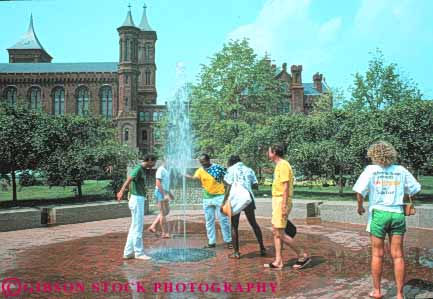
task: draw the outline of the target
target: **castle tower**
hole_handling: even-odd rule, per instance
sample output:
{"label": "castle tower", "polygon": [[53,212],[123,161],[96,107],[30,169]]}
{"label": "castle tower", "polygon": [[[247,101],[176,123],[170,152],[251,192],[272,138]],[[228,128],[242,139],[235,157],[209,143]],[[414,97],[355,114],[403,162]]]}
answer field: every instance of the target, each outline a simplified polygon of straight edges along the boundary
{"label": "castle tower", "polygon": [[320,93],[324,92],[323,91],[322,85],[322,81],[323,75],[317,72],[317,73],[313,75],[314,88]]}
{"label": "castle tower", "polygon": [[30,23],[27,32],[23,36],[16,44],[11,47],[7,49],[9,54],[9,63],[30,63],[51,62],[52,58],[43,47],[38,39],[34,30],[32,14],[30,18]]}
{"label": "castle tower", "polygon": [[150,27],[147,15],[147,7],[144,3],[142,17],[138,28],[141,30],[138,34],[138,69],[140,73],[138,83],[138,91],[141,104],[156,104],[157,93],[156,88],[156,74],[155,51],[155,46],[157,39],[157,33]]}
{"label": "castle tower", "polygon": [[291,68],[291,79],[292,77],[291,84],[291,88],[292,102],[293,112],[296,113],[303,113],[304,111],[304,88],[302,82],[302,65],[292,65]]}
{"label": "castle tower", "polygon": [[132,148],[137,148],[137,132],[138,98],[138,81],[140,73],[138,67],[138,37],[140,30],[135,25],[131,13],[130,7],[124,22],[117,30],[119,34],[119,58],[118,73],[119,85],[118,100],[119,98],[118,114],[116,119],[120,134],[120,139],[123,144],[126,144]]}

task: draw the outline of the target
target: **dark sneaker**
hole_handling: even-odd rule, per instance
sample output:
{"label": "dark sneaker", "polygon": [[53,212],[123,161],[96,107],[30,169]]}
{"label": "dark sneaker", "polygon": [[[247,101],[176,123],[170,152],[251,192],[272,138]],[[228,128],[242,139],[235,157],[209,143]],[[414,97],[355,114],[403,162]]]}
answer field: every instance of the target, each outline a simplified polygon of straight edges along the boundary
{"label": "dark sneaker", "polygon": [[260,256],[264,257],[265,255],[266,257],[266,250],[267,249],[264,248],[260,249]]}
{"label": "dark sneaker", "polygon": [[307,258],[299,258],[295,264],[293,266],[294,269],[302,269],[306,267],[311,261],[311,258],[309,257],[305,257]]}
{"label": "dark sneaker", "polygon": [[228,249],[233,249],[233,246],[231,242],[230,242],[226,243],[227,250]]}
{"label": "dark sneaker", "polygon": [[216,246],[216,244],[208,244],[203,247],[205,249],[215,248]]}

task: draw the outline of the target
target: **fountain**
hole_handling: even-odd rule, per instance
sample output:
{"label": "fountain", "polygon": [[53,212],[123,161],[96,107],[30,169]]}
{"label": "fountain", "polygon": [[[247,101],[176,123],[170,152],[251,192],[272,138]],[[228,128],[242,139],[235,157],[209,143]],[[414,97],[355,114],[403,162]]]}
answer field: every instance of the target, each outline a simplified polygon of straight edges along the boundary
{"label": "fountain", "polygon": [[187,192],[185,175],[188,168],[192,168],[193,163],[192,156],[193,141],[190,123],[189,98],[189,91],[185,77],[185,69],[183,63],[176,64],[176,85],[175,92],[171,99],[167,102],[167,130],[165,146],[165,157],[166,165],[171,177],[171,189],[181,190],[177,193],[178,197],[176,201],[181,202],[183,210],[183,218],[172,226],[177,228],[179,224],[183,224],[183,229],[177,231],[181,233],[182,240],[168,240],[165,245],[176,246],[173,248],[165,247],[152,250],[149,254],[158,262],[193,262],[214,257],[216,252],[203,249],[195,248],[191,248],[187,241],[187,217],[186,213],[187,199]]}

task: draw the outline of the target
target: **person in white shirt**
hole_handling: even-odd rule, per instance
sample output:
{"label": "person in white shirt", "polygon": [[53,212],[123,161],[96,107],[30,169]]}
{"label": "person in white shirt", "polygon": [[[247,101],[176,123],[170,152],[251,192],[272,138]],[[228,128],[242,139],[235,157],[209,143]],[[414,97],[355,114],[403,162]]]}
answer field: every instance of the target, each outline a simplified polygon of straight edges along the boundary
{"label": "person in white shirt", "polygon": [[[227,185],[224,202],[228,199],[232,185],[236,182],[240,183],[250,194],[252,202],[243,210],[251,227],[252,227],[260,247],[260,256],[266,256],[266,250],[263,241],[262,233],[255,217],[255,210],[256,208],[254,200],[254,194],[251,188],[258,188],[258,181],[253,170],[242,163],[240,157],[237,155],[230,156],[227,164],[228,168],[227,172],[224,178],[224,180]],[[231,217],[232,236],[233,240],[234,253],[228,256],[229,258],[240,259],[238,231],[240,213]]]}
{"label": "person in white shirt", "polygon": [[156,184],[154,193],[154,197],[157,202],[160,212],[154,221],[148,229],[149,232],[156,233],[156,224],[160,223],[162,234],[162,238],[170,238],[168,227],[166,221],[166,217],[169,212],[169,201],[173,199],[173,195],[170,191],[170,176],[168,171],[165,167],[165,162],[163,161],[156,171]]}
{"label": "person in white shirt", "polygon": [[381,288],[380,284],[383,265],[384,247],[384,240],[387,234],[389,235],[391,256],[393,260],[394,270],[397,292],[397,299],[404,298],[403,292],[405,269],[405,264],[403,250],[403,241],[406,230],[405,216],[403,209],[403,201],[405,195],[412,196],[421,191],[421,186],[407,169],[402,166],[394,164],[397,157],[397,152],[391,144],[383,141],[379,141],[368,148],[367,156],[371,159],[373,164],[366,167],[352,189],[357,193],[358,207],[358,212],[361,216],[365,211],[363,204],[364,199],[368,193],[369,206],[368,208],[369,216],[367,230],[371,234],[372,252],[372,262],[371,262],[373,281],[373,291],[368,295],[373,298],[382,298]]}

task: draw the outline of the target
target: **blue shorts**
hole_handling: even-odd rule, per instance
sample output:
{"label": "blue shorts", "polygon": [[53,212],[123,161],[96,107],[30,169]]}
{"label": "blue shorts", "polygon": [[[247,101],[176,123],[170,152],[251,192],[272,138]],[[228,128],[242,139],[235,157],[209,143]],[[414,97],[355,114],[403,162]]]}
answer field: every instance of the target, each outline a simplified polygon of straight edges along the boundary
{"label": "blue shorts", "polygon": [[157,187],[156,189],[155,187],[154,196],[155,200],[158,202],[160,202],[164,200],[164,196],[162,194]]}

